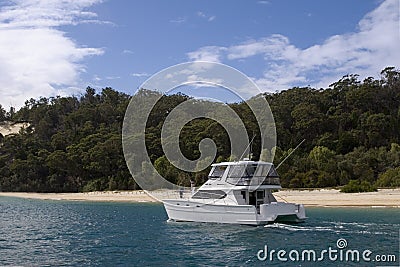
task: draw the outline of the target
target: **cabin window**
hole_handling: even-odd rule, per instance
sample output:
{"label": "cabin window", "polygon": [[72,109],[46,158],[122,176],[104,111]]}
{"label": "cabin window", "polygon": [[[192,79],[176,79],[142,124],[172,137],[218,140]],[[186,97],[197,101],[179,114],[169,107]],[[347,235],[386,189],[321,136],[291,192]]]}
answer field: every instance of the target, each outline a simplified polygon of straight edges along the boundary
{"label": "cabin window", "polygon": [[245,176],[249,177],[253,177],[257,169],[257,165],[253,164],[251,165],[247,165],[246,168],[246,172]]}
{"label": "cabin window", "polygon": [[215,166],[210,173],[209,177],[210,179],[214,179],[221,178],[223,175],[227,167],[226,165],[224,166]]}
{"label": "cabin window", "polygon": [[255,172],[254,171],[254,176],[257,177],[267,177],[265,176],[272,177],[278,177],[278,175],[275,169],[272,165],[259,165]]}
{"label": "cabin window", "polygon": [[279,185],[279,177],[273,165],[271,164],[242,164],[240,165],[231,165],[229,168],[227,178],[227,182],[231,184],[240,185],[248,184],[250,183],[254,185],[263,183],[264,184],[274,184]]}
{"label": "cabin window", "polygon": [[278,177],[278,175],[274,167],[271,167],[268,174],[268,177]]}
{"label": "cabin window", "polygon": [[268,176],[271,177],[276,177],[278,176],[274,167],[270,165],[264,165],[251,164],[247,165],[241,165],[231,166],[229,170],[228,177],[233,177],[264,177]]}
{"label": "cabin window", "polygon": [[197,199],[221,199],[226,197],[226,193],[224,191],[218,190],[198,190],[192,197],[192,198]]}
{"label": "cabin window", "polygon": [[231,177],[243,177],[244,171],[245,173],[245,167],[247,166],[243,165],[231,165],[229,171],[228,176]]}

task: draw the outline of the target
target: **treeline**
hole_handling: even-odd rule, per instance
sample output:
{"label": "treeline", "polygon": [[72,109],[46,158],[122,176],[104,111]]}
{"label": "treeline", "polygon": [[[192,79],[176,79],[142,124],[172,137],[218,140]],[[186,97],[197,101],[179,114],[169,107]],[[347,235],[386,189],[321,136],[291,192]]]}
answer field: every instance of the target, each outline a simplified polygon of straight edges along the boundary
{"label": "treeline", "polygon": [[[253,159],[268,159],[275,153],[274,163],[279,164],[302,140],[307,139],[278,169],[283,187],[304,188],[344,186],[342,190],[350,192],[373,190],[377,187],[400,187],[400,72],[394,68],[386,68],[381,73],[380,79],[368,78],[360,82],[357,75],[347,75],[326,89],[294,88],[277,93],[263,95],[269,103],[275,119],[277,134],[277,146],[269,150],[259,151],[260,136],[255,119],[246,103],[229,104],[243,121],[250,137],[255,133]],[[31,126],[16,135],[0,136],[0,191],[72,192],[80,191],[138,189],[127,168],[122,151],[121,132],[125,111],[131,97],[107,87],[97,94],[90,86],[82,96],[30,99],[21,109],[7,112],[0,106],[0,121],[28,121]],[[189,185],[190,178],[201,184],[208,172],[191,173],[179,171],[164,156],[161,145],[161,128],[166,117],[176,106],[191,98],[184,95],[163,95],[149,116],[146,129],[146,145],[151,159],[158,171],[169,180],[180,185]],[[214,140],[217,146],[217,161],[230,160],[229,136],[218,123],[208,119],[196,119],[185,125],[180,135],[180,146],[183,154],[192,160],[200,157],[199,142],[208,137]],[[134,96],[145,99],[148,90],[141,90]]]}
{"label": "treeline", "polygon": [[0,149],[0,190],[5,191],[67,192],[98,190],[133,189],[137,188],[126,166],[122,151],[121,136],[121,127],[125,111],[131,97],[107,87],[98,95],[93,88],[87,88],[86,93],[80,97],[64,97],[31,99],[9,119],[16,121],[26,121],[30,123],[30,127],[16,135],[9,135],[2,138]]}
{"label": "treeline", "polygon": [[347,192],[364,191],[371,191],[378,187],[400,187],[400,72],[393,68],[387,68],[382,71],[379,81],[369,77],[363,81],[358,81],[358,75],[349,75],[332,84],[329,89],[321,90],[306,88],[298,88],[267,96],[276,121],[278,137],[278,145],[276,153],[275,162],[280,162],[296,144],[305,138],[306,142],[280,168],[283,185],[289,187],[322,187],[347,185],[342,189]]}
{"label": "treeline", "polygon": [[299,141],[305,138],[306,142],[280,169],[283,185],[290,187],[320,187],[346,185],[342,190],[350,192],[375,190],[376,187],[400,187],[400,72],[392,68],[387,68],[382,71],[379,81],[369,77],[363,81],[358,80],[356,75],[349,75],[332,84],[329,89],[321,90],[306,88],[297,88],[268,96],[275,119],[278,135],[278,145],[275,161],[279,162]]}

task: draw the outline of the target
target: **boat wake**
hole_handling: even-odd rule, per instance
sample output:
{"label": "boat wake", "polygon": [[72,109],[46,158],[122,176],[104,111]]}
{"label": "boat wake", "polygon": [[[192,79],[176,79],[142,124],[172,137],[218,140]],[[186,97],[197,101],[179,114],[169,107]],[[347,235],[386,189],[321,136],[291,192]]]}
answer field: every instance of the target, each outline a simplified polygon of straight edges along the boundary
{"label": "boat wake", "polygon": [[374,225],[370,223],[367,224],[351,223],[334,222],[325,225],[319,226],[301,225],[295,225],[279,223],[270,224],[263,226],[266,228],[273,229],[277,229],[294,232],[308,231],[317,232],[331,232],[339,234],[345,233],[350,234],[364,234],[383,235],[386,233],[380,230],[378,224]]}

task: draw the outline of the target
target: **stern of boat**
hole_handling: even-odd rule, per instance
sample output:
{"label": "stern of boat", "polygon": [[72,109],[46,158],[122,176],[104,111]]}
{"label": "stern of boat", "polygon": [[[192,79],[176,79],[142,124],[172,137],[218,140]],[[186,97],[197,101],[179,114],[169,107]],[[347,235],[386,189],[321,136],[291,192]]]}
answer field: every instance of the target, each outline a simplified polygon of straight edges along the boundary
{"label": "stern of boat", "polygon": [[272,202],[268,204],[264,204],[260,205],[260,215],[259,213],[260,220],[264,220],[270,222],[279,222],[296,223],[305,221],[306,217],[305,209],[302,204],[289,203],[281,202]]}

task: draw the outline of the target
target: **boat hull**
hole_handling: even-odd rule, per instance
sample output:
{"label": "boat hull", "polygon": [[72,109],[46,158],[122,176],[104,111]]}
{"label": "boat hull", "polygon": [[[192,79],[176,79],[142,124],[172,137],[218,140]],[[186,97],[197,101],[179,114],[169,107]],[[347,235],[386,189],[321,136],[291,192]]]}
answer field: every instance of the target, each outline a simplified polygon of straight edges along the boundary
{"label": "boat hull", "polygon": [[274,221],[295,223],[304,221],[306,217],[303,205],[300,205],[291,203],[275,202],[273,203],[260,205],[258,212],[256,207],[251,205],[231,205],[211,203],[205,203],[189,200],[179,200],[171,199],[169,200],[163,200],[163,203],[170,220],[179,221],[204,222],[253,225],[263,225],[275,222]]}

